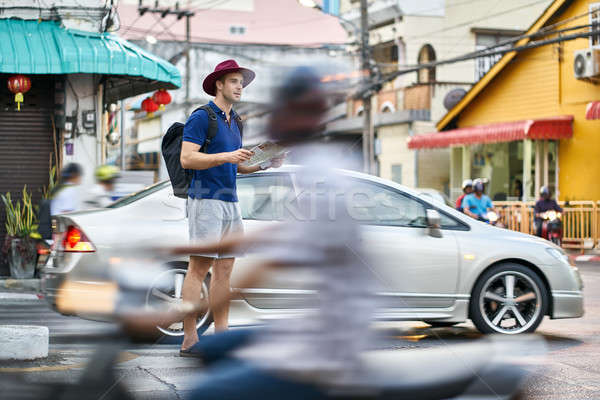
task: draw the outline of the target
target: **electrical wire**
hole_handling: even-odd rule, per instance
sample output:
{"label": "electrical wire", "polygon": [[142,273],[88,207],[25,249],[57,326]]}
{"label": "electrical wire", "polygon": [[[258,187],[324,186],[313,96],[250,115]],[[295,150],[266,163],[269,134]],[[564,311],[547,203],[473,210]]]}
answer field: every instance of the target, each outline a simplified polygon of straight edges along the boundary
{"label": "electrical wire", "polygon": [[451,64],[476,58],[487,56],[491,56],[499,54],[502,55],[513,52],[519,52],[551,44],[564,42],[581,38],[600,35],[600,29],[591,31],[562,36],[554,39],[549,39],[537,42],[530,42],[520,46],[492,51],[485,50],[471,53],[462,56],[419,65],[415,66],[411,66],[396,72],[390,74],[375,82],[370,84],[366,91],[364,90],[358,95],[361,95],[368,91],[371,91],[373,87],[376,87],[394,79],[398,76],[419,71],[420,70],[435,67],[439,65]]}
{"label": "electrical wire", "polygon": [[492,15],[488,15],[484,17],[471,20],[458,24],[438,30],[429,32],[423,34],[408,36],[404,39],[412,39],[426,37],[430,37],[435,34],[442,33],[462,27],[471,25],[478,22],[484,21],[491,18],[508,14],[517,11],[528,8],[535,5],[543,3],[549,0],[537,0],[537,1],[530,3],[517,7],[510,9],[502,11]]}

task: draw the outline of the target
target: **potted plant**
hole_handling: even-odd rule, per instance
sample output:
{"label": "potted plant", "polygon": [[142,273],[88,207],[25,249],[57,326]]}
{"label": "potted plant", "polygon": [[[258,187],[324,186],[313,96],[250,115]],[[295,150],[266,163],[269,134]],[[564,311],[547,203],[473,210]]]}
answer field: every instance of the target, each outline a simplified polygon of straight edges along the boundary
{"label": "potted plant", "polygon": [[3,251],[7,257],[12,278],[21,279],[33,278],[35,272],[37,256],[36,240],[40,238],[38,230],[36,211],[32,203],[31,195],[25,186],[22,193],[22,198],[13,202],[10,193],[4,195],[0,195],[5,208],[6,218],[6,236]]}

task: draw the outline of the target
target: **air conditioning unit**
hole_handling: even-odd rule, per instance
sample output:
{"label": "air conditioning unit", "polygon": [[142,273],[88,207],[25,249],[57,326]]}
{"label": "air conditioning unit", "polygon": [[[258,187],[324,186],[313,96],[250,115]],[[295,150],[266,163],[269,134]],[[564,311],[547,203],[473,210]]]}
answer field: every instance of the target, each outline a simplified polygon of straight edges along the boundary
{"label": "air conditioning unit", "polygon": [[600,75],[600,49],[588,48],[589,49],[579,50],[574,52],[574,74],[576,79],[587,79],[597,77]]}

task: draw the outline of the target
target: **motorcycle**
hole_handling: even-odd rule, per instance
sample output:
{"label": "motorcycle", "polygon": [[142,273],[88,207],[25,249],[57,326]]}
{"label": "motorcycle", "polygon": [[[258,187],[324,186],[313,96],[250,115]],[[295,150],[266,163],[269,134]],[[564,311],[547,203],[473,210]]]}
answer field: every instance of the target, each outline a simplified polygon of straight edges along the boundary
{"label": "motorcycle", "polygon": [[552,242],[557,245],[561,247],[563,235],[563,230],[561,218],[561,213],[553,210],[544,212],[541,216],[542,218],[542,224],[541,237]]}
{"label": "motorcycle", "polygon": [[504,228],[503,224],[500,220],[500,218],[496,212],[492,211],[489,211],[478,219],[481,221],[497,227]]}
{"label": "motorcycle", "polygon": [[[521,335],[517,337],[488,337],[472,342],[426,349],[412,349],[407,351],[387,350],[371,350],[360,354],[364,370],[359,380],[330,386],[318,386],[323,398],[334,400],[355,399],[377,400],[418,398],[424,400],[477,398],[482,399],[512,399],[519,391],[525,379],[532,371],[531,358],[538,360],[548,352],[543,338]],[[127,377],[116,368],[120,353],[134,345],[131,340],[155,343],[156,325],[166,327],[173,321],[178,321],[195,307],[191,304],[177,303],[149,309],[145,301],[145,294],[152,284],[147,268],[163,269],[161,262],[153,266],[151,261],[136,258],[108,261],[113,266],[106,271],[109,279],[105,284],[82,288],[80,282],[66,282],[67,287],[59,303],[80,312],[100,313],[112,316],[118,323],[88,339],[99,344],[90,361],[76,380],[68,382],[32,382],[23,375],[0,374],[0,383],[5,399],[46,399],[51,400],[84,399],[131,400],[135,398],[126,383]],[[213,367],[198,360],[197,368],[209,374]],[[236,398],[249,398],[241,391]],[[124,262],[128,268],[118,268]],[[81,339],[75,333],[73,340]],[[285,397],[286,393],[281,392],[279,397]]]}

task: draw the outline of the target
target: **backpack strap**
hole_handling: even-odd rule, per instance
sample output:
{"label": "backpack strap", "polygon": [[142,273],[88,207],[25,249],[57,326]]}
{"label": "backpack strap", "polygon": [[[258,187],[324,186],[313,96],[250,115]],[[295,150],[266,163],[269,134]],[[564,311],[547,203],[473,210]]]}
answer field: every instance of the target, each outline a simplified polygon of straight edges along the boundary
{"label": "backpack strap", "polygon": [[240,131],[240,135],[243,139],[243,122],[241,117],[236,113],[235,114],[235,121],[238,127],[239,133]]}
{"label": "backpack strap", "polygon": [[207,112],[208,118],[208,128],[207,135],[205,141],[200,150],[200,152],[206,153],[208,147],[216,135],[218,131],[218,122],[216,114],[210,105],[206,104],[198,108],[197,110],[203,110]]}

